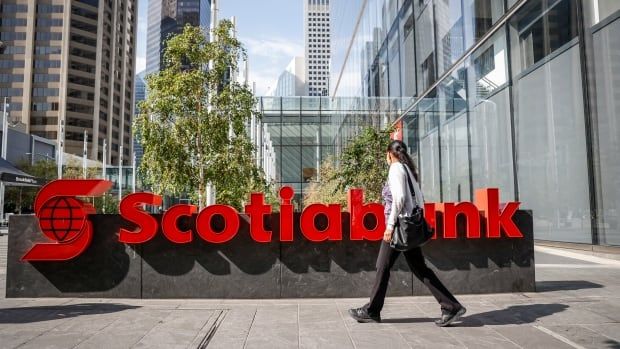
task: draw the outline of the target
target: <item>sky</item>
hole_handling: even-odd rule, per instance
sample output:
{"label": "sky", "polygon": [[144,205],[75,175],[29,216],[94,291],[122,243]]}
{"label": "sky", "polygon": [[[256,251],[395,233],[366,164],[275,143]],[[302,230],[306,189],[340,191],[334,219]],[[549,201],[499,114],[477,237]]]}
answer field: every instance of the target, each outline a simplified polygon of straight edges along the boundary
{"label": "sky", "polygon": [[[257,83],[256,95],[265,95],[269,88],[274,86],[278,77],[294,56],[303,56],[304,52],[303,21],[303,0],[219,0],[220,10],[218,14],[220,19],[236,17],[239,38],[248,52],[249,62],[249,80]],[[139,0],[138,9],[138,27],[136,71],[140,72],[145,68],[146,60],[146,51],[145,46],[146,40],[148,0]]]}

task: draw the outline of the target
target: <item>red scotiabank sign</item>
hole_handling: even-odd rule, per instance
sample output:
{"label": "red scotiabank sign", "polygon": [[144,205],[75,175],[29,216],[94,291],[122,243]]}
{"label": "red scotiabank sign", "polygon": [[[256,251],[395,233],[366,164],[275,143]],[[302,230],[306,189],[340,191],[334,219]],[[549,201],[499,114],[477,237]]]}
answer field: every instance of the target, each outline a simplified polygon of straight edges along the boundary
{"label": "red scotiabank sign", "polygon": [[[112,182],[104,180],[56,180],[43,187],[36,197],[34,208],[41,230],[50,242],[35,244],[21,259],[25,261],[56,261],[73,259],[83,253],[92,241],[93,229],[88,215],[96,213],[94,208],[76,197],[99,196],[111,188]],[[486,222],[484,235],[488,238],[499,238],[503,235],[509,238],[523,238],[522,233],[512,219],[519,206],[520,202],[510,202],[500,206],[499,190],[495,188],[476,189],[474,202],[446,203],[426,203],[424,209],[426,219],[432,227],[436,226],[438,212],[443,216],[443,239],[457,239],[456,217],[463,214],[466,218],[466,237],[470,239],[481,238],[482,219]],[[188,204],[178,204],[168,209],[161,219],[161,231],[172,243],[187,244],[194,240],[194,231],[181,231],[176,222],[182,217],[196,215],[196,233],[205,242],[218,244],[225,243],[235,237],[240,228],[240,216],[236,209],[227,205],[211,205],[198,212],[198,207]],[[120,215],[135,225],[135,229],[122,228],[118,231],[119,243],[142,244],[154,238],[160,228],[158,219],[144,210],[145,205],[161,206],[163,197],[152,193],[141,192],[127,195],[120,203]],[[351,189],[348,193],[348,211],[350,215],[350,240],[381,241],[385,227],[383,205],[376,203],[365,204],[362,189]],[[303,237],[314,242],[343,240],[341,204],[311,204],[302,211],[299,224]],[[264,216],[272,213],[271,205],[265,204],[264,193],[253,193],[244,210],[250,221],[250,235],[258,243],[272,242],[274,233],[264,228]],[[279,240],[283,242],[293,242],[294,208],[292,201],[295,192],[291,187],[283,187],[280,191]],[[210,224],[214,216],[221,216],[225,222],[223,230],[215,231]],[[320,230],[316,225],[316,217],[322,215],[327,219],[326,227]],[[366,215],[373,215],[376,223],[371,229],[363,223]]]}

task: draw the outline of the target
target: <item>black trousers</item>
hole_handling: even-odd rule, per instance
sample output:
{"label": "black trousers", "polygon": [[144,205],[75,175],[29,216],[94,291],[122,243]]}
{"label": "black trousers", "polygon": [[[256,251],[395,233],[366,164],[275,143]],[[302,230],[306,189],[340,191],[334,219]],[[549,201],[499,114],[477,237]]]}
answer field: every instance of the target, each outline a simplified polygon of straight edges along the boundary
{"label": "black trousers", "polygon": [[[415,248],[403,253],[410,268],[416,277],[426,285],[441,306],[442,311],[452,312],[462,307],[456,299],[446,288],[437,277],[435,273],[426,265],[425,259],[420,248]],[[401,252],[391,248],[387,242],[382,241],[376,264],[377,271],[375,283],[370,298],[370,302],[364,306],[370,315],[379,315],[383,307],[390,276],[390,270]]]}

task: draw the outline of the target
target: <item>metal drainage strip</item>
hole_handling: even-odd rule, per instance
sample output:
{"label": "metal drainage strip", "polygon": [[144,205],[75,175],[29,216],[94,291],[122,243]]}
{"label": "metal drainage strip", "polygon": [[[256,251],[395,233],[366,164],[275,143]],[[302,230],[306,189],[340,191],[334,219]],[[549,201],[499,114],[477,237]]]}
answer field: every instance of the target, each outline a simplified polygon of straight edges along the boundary
{"label": "metal drainage strip", "polygon": [[204,336],[201,340],[196,349],[203,349],[207,347],[214,335],[228,313],[228,309],[224,309],[222,310],[218,310],[214,315],[215,320],[211,324],[206,330],[206,332]]}

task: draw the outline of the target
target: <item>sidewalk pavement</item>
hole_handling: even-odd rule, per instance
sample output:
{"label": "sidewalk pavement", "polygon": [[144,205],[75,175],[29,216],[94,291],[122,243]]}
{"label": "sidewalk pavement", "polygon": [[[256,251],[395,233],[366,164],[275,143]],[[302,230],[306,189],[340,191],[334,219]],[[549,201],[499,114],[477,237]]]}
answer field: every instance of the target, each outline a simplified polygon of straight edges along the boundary
{"label": "sidewalk pavement", "polygon": [[201,300],[160,300],[51,298],[39,299],[5,299],[6,236],[0,236],[0,348],[298,348],[494,348],[620,348],[620,261],[604,259],[569,251],[542,247],[536,247],[538,293],[478,295],[464,295],[457,297],[468,309],[467,315],[455,327],[439,328],[432,323],[439,316],[439,307],[432,297],[388,297],[381,324],[360,324],[348,317],[346,309],[362,305],[366,299]]}

